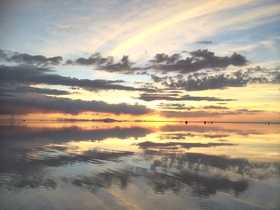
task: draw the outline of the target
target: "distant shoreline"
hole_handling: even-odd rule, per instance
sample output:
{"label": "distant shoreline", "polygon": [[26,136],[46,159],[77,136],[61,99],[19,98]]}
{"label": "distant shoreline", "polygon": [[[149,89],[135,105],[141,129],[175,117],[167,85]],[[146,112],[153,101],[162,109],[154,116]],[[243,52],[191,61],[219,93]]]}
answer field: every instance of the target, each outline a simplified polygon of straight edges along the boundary
{"label": "distant shoreline", "polygon": [[162,121],[144,120],[125,120],[105,119],[93,119],[89,120],[85,119],[69,119],[49,120],[34,120],[30,119],[30,120],[19,119],[15,120],[10,120],[6,119],[4,120],[0,120],[0,122],[8,122],[12,123],[23,122],[21,123],[28,122],[74,122],[72,123],[79,122],[90,122],[94,123],[95,122],[114,123],[128,123],[126,122],[133,123],[156,123],[160,122],[165,123],[183,123],[187,125],[190,124],[217,124],[258,124],[271,125],[280,124],[280,122],[270,121],[260,121],[256,122],[244,121],[226,121],[198,120],[175,120],[171,121],[166,120]]}

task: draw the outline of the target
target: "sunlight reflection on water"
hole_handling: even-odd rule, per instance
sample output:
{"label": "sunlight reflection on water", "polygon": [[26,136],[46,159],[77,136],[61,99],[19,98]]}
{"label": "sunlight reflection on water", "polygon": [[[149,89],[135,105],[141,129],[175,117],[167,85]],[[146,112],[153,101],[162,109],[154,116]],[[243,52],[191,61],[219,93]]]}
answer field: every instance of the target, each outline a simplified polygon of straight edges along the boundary
{"label": "sunlight reflection on water", "polygon": [[280,158],[279,125],[234,124],[204,125],[197,124],[165,123],[155,126],[142,123],[114,123],[110,124],[94,123],[56,124],[55,126],[50,123],[40,126],[31,124],[7,125],[0,125],[1,145],[0,149],[1,159],[1,209],[10,209],[122,209],[191,209],[280,209],[279,197],[280,191]]}

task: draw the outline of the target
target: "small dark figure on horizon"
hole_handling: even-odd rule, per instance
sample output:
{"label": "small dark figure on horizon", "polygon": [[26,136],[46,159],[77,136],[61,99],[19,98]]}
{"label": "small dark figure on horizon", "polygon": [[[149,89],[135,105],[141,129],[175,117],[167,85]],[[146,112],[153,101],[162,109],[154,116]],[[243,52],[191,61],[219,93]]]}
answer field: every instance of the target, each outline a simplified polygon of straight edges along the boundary
{"label": "small dark figure on horizon", "polygon": [[206,121],[204,121],[204,124],[206,124]]}
{"label": "small dark figure on horizon", "polygon": [[188,121],[185,121],[185,124],[188,124]]}

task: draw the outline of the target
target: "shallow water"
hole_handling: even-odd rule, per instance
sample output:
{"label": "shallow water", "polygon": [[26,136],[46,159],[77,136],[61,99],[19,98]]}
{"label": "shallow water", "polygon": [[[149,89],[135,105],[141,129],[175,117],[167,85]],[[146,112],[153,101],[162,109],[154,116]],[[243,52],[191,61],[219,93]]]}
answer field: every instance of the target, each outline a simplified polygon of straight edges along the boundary
{"label": "shallow water", "polygon": [[170,123],[61,123],[47,122],[33,123],[24,122],[11,125],[5,124],[0,125],[0,157],[1,198],[0,205],[1,209],[280,209],[280,125],[248,124],[226,124]]}

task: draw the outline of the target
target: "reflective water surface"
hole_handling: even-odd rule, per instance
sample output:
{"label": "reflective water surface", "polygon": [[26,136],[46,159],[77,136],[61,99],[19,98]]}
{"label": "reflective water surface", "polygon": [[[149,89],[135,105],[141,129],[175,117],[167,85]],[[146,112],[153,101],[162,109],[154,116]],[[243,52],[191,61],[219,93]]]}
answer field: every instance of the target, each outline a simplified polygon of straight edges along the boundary
{"label": "reflective water surface", "polygon": [[0,205],[1,209],[280,209],[280,125],[248,124],[215,124],[151,123],[54,123],[49,122],[31,123],[24,122],[15,124],[1,124],[0,129],[0,160],[1,196]]}

